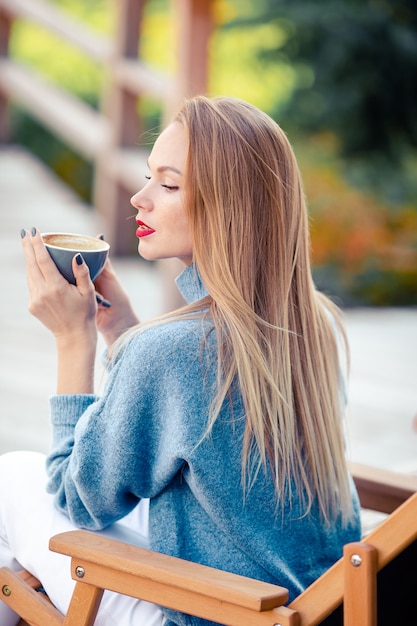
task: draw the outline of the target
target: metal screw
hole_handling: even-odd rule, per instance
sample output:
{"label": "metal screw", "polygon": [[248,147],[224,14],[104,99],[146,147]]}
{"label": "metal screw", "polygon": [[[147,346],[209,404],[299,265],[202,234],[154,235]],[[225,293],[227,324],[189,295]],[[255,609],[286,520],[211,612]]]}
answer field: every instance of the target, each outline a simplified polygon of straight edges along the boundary
{"label": "metal screw", "polygon": [[350,559],[351,563],[354,567],[358,567],[361,565],[362,561],[362,559],[360,555],[358,554],[353,554]]}
{"label": "metal screw", "polygon": [[4,596],[10,596],[12,592],[11,588],[7,585],[4,585],[2,589],[2,592]]}
{"label": "metal screw", "polygon": [[81,566],[77,566],[75,569],[75,573],[78,578],[83,578],[85,574],[85,571],[83,567]]}

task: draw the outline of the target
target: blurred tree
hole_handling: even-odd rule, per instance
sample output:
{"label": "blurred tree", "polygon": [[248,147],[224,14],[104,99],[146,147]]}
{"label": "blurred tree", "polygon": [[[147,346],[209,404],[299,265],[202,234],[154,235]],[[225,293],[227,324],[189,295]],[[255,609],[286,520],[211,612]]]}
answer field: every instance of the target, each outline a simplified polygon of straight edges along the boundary
{"label": "blurred tree", "polygon": [[287,63],[297,70],[298,79],[291,98],[284,108],[280,104],[273,114],[289,128],[310,131],[331,130],[339,138],[341,154],[349,158],[376,157],[396,165],[402,165],[406,152],[417,147],[417,1],[413,0],[258,0],[251,13],[237,19],[230,26],[250,22],[255,24],[277,22],[287,35],[273,47],[264,48],[259,41],[259,54],[266,64]]}

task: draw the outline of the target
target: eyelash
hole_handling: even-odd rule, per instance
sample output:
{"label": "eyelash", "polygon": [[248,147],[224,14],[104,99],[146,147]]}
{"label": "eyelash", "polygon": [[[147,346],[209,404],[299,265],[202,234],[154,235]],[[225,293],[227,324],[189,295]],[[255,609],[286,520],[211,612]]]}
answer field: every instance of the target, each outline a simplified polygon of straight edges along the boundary
{"label": "eyelash", "polygon": [[[161,186],[169,191],[173,191],[178,190],[178,186],[173,185],[169,185],[163,184]],[[146,180],[151,180],[151,176],[144,175]]]}

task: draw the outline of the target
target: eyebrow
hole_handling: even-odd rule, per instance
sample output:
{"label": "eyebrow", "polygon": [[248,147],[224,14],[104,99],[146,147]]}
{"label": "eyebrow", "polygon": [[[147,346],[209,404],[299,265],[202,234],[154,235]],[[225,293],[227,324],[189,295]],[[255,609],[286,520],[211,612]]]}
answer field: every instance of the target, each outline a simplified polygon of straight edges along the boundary
{"label": "eyebrow", "polygon": [[[156,171],[159,173],[162,173],[168,170],[171,171],[172,171],[180,175],[182,175],[182,172],[178,169],[176,167],[172,166],[164,165],[166,166],[159,166]],[[147,160],[147,164],[149,169],[151,169],[150,165],[149,164],[149,160]]]}

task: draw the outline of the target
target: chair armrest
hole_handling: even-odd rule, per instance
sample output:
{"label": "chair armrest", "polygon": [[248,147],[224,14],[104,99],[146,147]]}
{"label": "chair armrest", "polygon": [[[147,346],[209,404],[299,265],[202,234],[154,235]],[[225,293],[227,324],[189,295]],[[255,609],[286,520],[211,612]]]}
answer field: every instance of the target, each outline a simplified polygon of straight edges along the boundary
{"label": "chair armrest", "polygon": [[391,513],[401,504],[417,491],[417,476],[410,475],[351,462],[349,466],[351,472],[359,494],[361,506],[365,508],[386,513]]}
{"label": "chair armrest", "polygon": [[[49,547],[53,551],[68,555],[73,559],[72,575],[75,580],[80,580],[74,571],[80,564],[86,572],[81,581],[93,584],[99,587],[125,593],[130,583],[126,584],[127,579],[133,577],[136,590],[140,598],[179,610],[185,610],[178,607],[175,600],[183,590],[202,598],[211,598],[217,602],[231,604],[258,612],[268,611],[284,604],[288,599],[288,590],[283,587],[223,571],[120,542],[88,531],[77,530],[63,533],[51,538]],[[152,591],[146,592],[148,582],[158,588],[158,597]],[[120,584],[116,581],[125,579],[125,583]]]}

